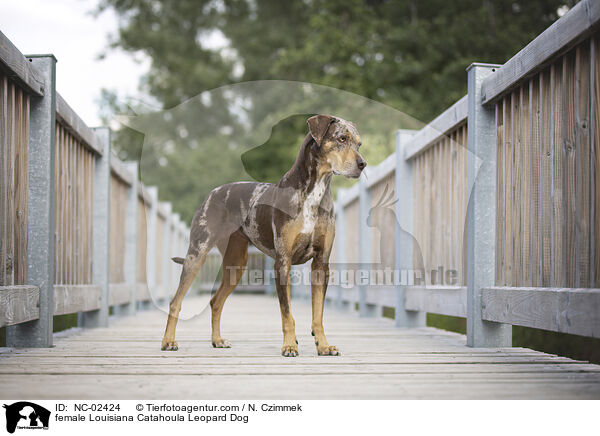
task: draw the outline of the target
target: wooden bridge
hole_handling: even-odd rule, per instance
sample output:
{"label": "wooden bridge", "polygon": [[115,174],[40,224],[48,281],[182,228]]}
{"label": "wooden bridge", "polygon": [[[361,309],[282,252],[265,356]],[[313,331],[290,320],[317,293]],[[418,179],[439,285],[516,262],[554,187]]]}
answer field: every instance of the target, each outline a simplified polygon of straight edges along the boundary
{"label": "wooden bridge", "polygon": [[[0,352],[1,397],[7,398],[600,398],[600,366],[512,346],[512,325],[600,338],[600,27],[600,3],[583,0],[504,65],[472,64],[467,71],[468,94],[422,129],[397,131],[396,151],[350,189],[338,191],[336,202],[336,237],[332,259],[332,282],[328,291],[325,325],[329,340],[341,349],[342,357],[317,357],[310,333],[309,282],[300,279],[291,289],[301,355],[293,360],[280,357],[280,319],[270,277],[271,261],[254,249],[244,282],[225,306],[222,331],[234,344],[234,349],[212,349],[209,345],[209,322],[206,312],[180,324],[178,353],[158,351],[166,317],[163,309],[175,288],[180,268],[168,259],[185,251],[189,230],[159,197],[158,190],[138,182],[137,164],[120,162],[112,152],[109,129],[90,129],[57,93],[54,56],[24,56],[0,33],[0,326],[6,330],[6,345]],[[467,337],[425,326],[427,312],[466,318]],[[220,267],[220,256],[214,251],[200,274],[199,290],[211,290]],[[78,328],[52,335],[55,316],[78,313]],[[207,295],[189,296],[183,308],[199,314],[207,303]],[[399,200],[393,208],[385,201],[391,187]],[[306,277],[307,265],[293,271]]]}
{"label": "wooden bridge", "polygon": [[[233,343],[232,349],[214,349],[211,345],[208,313],[180,323],[178,332],[179,352],[159,352],[166,312],[156,310],[146,311],[111,322],[111,327],[68,332],[56,338],[55,349],[21,349],[0,355],[0,381],[3,398],[152,399],[418,399],[491,398],[600,399],[600,366],[575,361],[521,348],[467,348],[463,335],[427,327],[398,329],[392,320],[380,318],[361,318],[355,313],[339,311],[332,307],[326,310],[325,321],[329,342],[341,348],[342,356],[317,356],[310,330],[311,314],[309,304],[299,300],[293,304],[298,336],[300,356],[293,359],[281,356],[281,322],[277,300],[274,296],[238,295],[234,293],[225,307],[221,332]],[[187,309],[199,312],[206,306],[206,298],[186,299]]]}

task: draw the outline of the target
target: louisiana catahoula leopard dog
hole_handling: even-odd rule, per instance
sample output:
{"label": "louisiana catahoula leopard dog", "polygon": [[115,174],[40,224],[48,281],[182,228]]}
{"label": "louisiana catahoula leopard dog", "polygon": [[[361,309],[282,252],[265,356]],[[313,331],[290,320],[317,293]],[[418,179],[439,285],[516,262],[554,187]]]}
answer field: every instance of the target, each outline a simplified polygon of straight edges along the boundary
{"label": "louisiana catahoula leopard dog", "polygon": [[239,282],[247,261],[247,250],[250,243],[274,260],[274,273],[282,320],[283,340],[282,355],[292,357],[299,355],[294,322],[290,308],[290,269],[292,265],[304,263],[311,259],[312,328],[318,355],[340,355],[339,350],[327,342],[323,327],[323,309],[329,273],[329,259],[335,231],[335,220],[330,182],[333,174],[357,179],[367,164],[359,152],[361,140],[355,124],[337,117],[326,115],[317,115],[307,119],[308,131],[292,168],[276,183],[240,182],[223,185],[214,189],[196,212],[191,223],[190,244],[185,258],[173,258],[175,262],[182,263],[183,267],[178,288],[169,306],[169,314],[161,349],[172,351],[179,349],[175,339],[176,325],[183,298],[211,248],[216,245],[223,256],[222,283],[210,301],[212,318],[212,345],[218,348],[227,348],[232,345],[220,335],[220,318],[224,303]]}

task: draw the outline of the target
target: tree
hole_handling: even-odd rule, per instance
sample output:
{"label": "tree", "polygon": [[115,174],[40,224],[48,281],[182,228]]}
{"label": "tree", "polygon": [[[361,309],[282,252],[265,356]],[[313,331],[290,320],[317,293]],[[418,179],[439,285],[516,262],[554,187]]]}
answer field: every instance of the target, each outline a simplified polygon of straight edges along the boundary
{"label": "tree", "polygon": [[[575,3],[563,0],[464,0],[450,2],[441,0],[298,0],[287,2],[270,0],[102,0],[98,11],[111,8],[121,17],[118,35],[110,44],[130,52],[142,51],[151,57],[151,67],[142,84],[142,89],[166,108],[171,108],[200,93],[228,84],[255,80],[282,79],[306,82],[339,88],[384,103],[427,122],[466,93],[466,67],[474,61],[503,63],[554,21],[559,7]],[[200,200],[190,206],[190,190],[203,196],[214,183],[239,177],[239,169],[216,165],[217,171],[198,172],[222,145],[222,138],[203,138],[203,143],[214,145],[194,149],[189,141],[178,141],[188,152],[158,156],[169,162],[148,175],[148,182],[160,184],[161,190],[187,221]],[[263,150],[244,154],[247,173],[271,181],[287,169],[306,128],[298,116],[280,121]],[[226,95],[211,93],[212,102],[206,106],[202,120],[188,120],[190,124],[228,126],[231,152],[241,154],[248,151],[233,139],[265,121],[267,110],[249,104],[247,109],[232,110]],[[124,128],[118,133],[117,142],[125,158],[137,157],[141,137]],[[378,147],[363,147],[371,164],[382,160],[393,148],[393,137],[377,141]],[[227,47],[210,46],[205,42],[210,35],[222,35],[227,42]],[[104,103],[113,110],[123,110],[107,92]],[[201,131],[201,126],[188,128],[190,137]],[[260,98],[272,98],[274,102],[280,97],[274,93]],[[252,101],[255,95],[238,96]]]}

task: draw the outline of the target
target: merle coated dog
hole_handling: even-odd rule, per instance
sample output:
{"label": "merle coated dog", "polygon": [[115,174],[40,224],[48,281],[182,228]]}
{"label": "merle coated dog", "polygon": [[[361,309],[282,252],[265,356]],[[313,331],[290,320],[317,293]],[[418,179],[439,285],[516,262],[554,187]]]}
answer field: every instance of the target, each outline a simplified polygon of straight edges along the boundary
{"label": "merle coated dog", "polygon": [[290,310],[290,269],[292,265],[304,263],[311,259],[312,328],[318,355],[340,355],[338,348],[327,343],[322,323],[324,302],[329,270],[329,259],[335,231],[333,200],[330,186],[332,175],[340,175],[357,179],[367,164],[359,152],[362,141],[354,124],[340,118],[326,115],[316,115],[307,120],[309,132],[304,139],[294,165],[277,184],[252,182],[231,183],[215,188],[196,212],[191,223],[190,243],[186,257],[172,259],[183,264],[179,285],[175,295],[170,303],[168,319],[161,349],[173,351],[179,349],[175,339],[175,329],[183,298],[211,248],[216,245],[223,256],[222,283],[210,301],[212,316],[212,345],[218,348],[228,348],[232,345],[220,335],[220,318],[224,303],[239,282],[247,261],[247,250],[250,242],[274,260],[275,282],[281,310],[283,337],[282,355],[292,357],[299,355],[295,330],[295,323]]}

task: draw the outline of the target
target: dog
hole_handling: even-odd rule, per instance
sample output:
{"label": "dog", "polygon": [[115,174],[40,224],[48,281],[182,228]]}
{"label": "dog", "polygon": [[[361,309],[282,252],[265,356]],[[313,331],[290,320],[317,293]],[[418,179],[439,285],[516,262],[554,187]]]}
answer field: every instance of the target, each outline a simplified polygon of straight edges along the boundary
{"label": "dog", "polygon": [[330,183],[333,175],[341,175],[350,178],[358,178],[367,165],[359,151],[361,140],[355,124],[340,118],[327,115],[315,115],[307,119],[308,131],[292,167],[276,184],[253,182],[237,182],[223,185],[212,190],[193,218],[190,231],[190,244],[185,258],[172,258],[175,262],[184,264],[178,288],[169,306],[169,313],[161,350],[176,351],[175,330],[183,299],[211,248],[216,245],[223,256],[221,284],[211,300],[212,346],[218,348],[230,348],[230,342],[222,338],[220,332],[220,318],[225,301],[237,286],[247,262],[247,250],[250,243],[274,260],[275,283],[281,311],[283,338],[282,355],[288,357],[298,356],[298,344],[295,332],[295,322],[290,309],[290,269],[292,265],[304,263],[311,259],[312,329],[318,355],[340,355],[338,348],[328,344],[322,324],[324,303],[329,271],[329,259],[335,232],[335,221]]}

